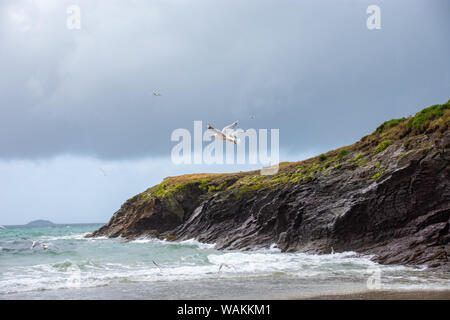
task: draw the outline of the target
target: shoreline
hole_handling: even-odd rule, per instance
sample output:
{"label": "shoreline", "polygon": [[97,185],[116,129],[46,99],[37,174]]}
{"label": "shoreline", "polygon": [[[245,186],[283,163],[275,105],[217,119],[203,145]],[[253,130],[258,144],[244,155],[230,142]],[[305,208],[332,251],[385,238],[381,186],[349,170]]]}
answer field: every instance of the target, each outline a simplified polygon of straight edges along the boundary
{"label": "shoreline", "polygon": [[346,293],[336,293],[316,295],[311,297],[306,298],[302,297],[297,299],[302,300],[450,300],[450,287],[449,290],[415,290],[411,291],[407,290],[379,290],[365,291]]}
{"label": "shoreline", "polygon": [[[275,298],[259,297],[253,296],[249,300],[297,300],[295,301],[308,300],[450,300],[450,290],[416,290],[412,291],[404,290],[376,290],[372,291],[365,291],[342,293],[337,292],[333,293],[329,292],[302,296],[294,296]],[[68,298],[70,300],[74,299],[77,300],[168,300],[166,299],[151,298],[132,296],[113,297],[109,295],[93,298],[92,296],[85,298],[81,292],[75,295],[65,296],[66,295],[59,296],[60,293],[68,293],[65,289],[54,292],[47,292],[47,294],[37,295],[36,292],[30,292],[20,294],[4,295],[0,297],[0,301],[9,300],[56,300]],[[231,300],[235,301],[246,300],[249,298],[242,297],[238,298],[224,297],[215,298],[210,296],[214,300]],[[185,297],[178,297],[175,299],[185,299],[190,300],[193,298]]]}
{"label": "shoreline", "polygon": [[[369,290],[361,285],[355,285],[347,282],[321,283],[315,285],[301,281],[292,281],[292,279],[266,279],[249,278],[245,279],[223,279],[196,281],[191,280],[185,281],[126,283],[119,283],[109,286],[79,288],[21,292],[6,294],[0,294],[0,300],[125,300],[207,300],[211,299],[216,300],[309,300],[450,300],[450,288],[434,289],[393,289]],[[262,292],[260,288],[267,288],[266,292]]]}

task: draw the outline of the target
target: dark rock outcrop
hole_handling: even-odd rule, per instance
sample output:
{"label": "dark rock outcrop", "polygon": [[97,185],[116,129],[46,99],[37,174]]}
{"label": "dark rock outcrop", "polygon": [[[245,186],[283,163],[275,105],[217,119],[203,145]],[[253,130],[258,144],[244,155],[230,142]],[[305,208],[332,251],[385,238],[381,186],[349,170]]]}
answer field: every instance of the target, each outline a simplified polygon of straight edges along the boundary
{"label": "dark rock outcrop", "polygon": [[[402,126],[375,133],[354,145],[327,153],[325,157],[309,159],[303,162],[280,164],[280,174],[271,177],[259,176],[257,172],[214,175],[193,175],[167,179],[162,183],[127,201],[115,214],[109,223],[92,235],[99,236],[134,238],[144,236],[152,236],[174,240],[193,238],[203,242],[215,243],[218,249],[248,249],[271,246],[274,242],[283,251],[324,253],[346,251],[350,250],[373,255],[376,261],[386,264],[426,265],[431,268],[449,271],[450,248],[449,244],[450,208],[450,133],[447,127],[423,133],[412,132],[406,126],[407,118]],[[385,141],[387,133],[396,138],[380,148],[380,142]]]}

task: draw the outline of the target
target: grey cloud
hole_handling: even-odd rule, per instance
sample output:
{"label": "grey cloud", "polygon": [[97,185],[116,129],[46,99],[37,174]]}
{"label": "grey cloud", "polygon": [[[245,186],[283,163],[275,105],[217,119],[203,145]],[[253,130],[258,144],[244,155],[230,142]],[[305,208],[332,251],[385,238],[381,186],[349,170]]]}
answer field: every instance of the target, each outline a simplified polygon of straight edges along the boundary
{"label": "grey cloud", "polygon": [[[0,158],[42,158],[64,153],[94,156],[105,159],[118,159],[170,155],[170,133],[177,128],[192,128],[192,120],[203,120],[219,127],[240,118],[243,127],[280,128],[281,148],[289,153],[334,147],[351,142],[368,133],[384,120],[413,113],[425,106],[449,100],[450,45],[448,39],[450,4],[446,1],[378,1],[382,16],[382,30],[367,30],[365,9],[372,1],[221,1],[137,1],[129,2],[55,1],[50,6],[23,1],[3,1],[0,7],[0,70]],[[65,7],[73,3],[79,4],[82,11],[82,30],[67,31]],[[152,97],[152,91],[158,88],[162,97]],[[253,114],[258,116],[255,120],[248,120]]]}

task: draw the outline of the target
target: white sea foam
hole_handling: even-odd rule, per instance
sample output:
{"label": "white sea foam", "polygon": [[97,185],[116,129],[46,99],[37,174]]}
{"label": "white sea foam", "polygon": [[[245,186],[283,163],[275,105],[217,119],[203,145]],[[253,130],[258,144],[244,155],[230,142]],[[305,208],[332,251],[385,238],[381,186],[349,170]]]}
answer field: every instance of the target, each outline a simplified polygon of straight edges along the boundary
{"label": "white sea foam", "polygon": [[157,243],[167,245],[173,244],[178,245],[193,246],[197,247],[201,249],[212,249],[214,248],[216,244],[215,243],[211,244],[203,243],[196,240],[192,238],[192,239],[185,240],[181,241],[168,241],[164,239],[163,240],[155,238],[142,237],[129,242],[132,243],[136,243],[140,244],[147,243]]}
{"label": "white sea foam", "polygon": [[[108,240],[109,238],[105,236],[96,236],[98,237],[94,237],[86,238],[86,239],[91,241],[100,240]],[[118,239],[121,239],[121,237],[118,237]]]}
{"label": "white sea foam", "polygon": [[179,244],[193,246],[197,246],[198,248],[205,249],[213,249],[216,245],[215,243],[209,244],[200,242],[192,238],[193,239],[190,239],[178,242]]}
{"label": "white sea foam", "polygon": [[[365,281],[367,267],[377,265],[366,257],[361,257],[352,252],[340,253],[329,255],[311,255],[299,253],[282,253],[274,252],[250,251],[248,252],[219,252],[207,255],[207,263],[203,264],[187,263],[182,258],[172,263],[161,263],[161,270],[152,263],[136,263],[132,264],[108,262],[104,263],[89,261],[64,261],[59,264],[42,264],[31,266],[17,267],[4,273],[0,279],[1,293],[56,289],[69,287],[68,279],[70,275],[69,269],[75,264],[81,271],[79,287],[91,287],[109,285],[122,282],[139,282],[212,279],[222,278],[261,277],[282,274],[287,277],[310,279],[332,279],[343,277],[357,281]],[[430,289],[430,284],[436,290],[448,288],[450,281],[443,282],[439,277],[425,279],[411,275],[406,280],[404,274],[396,277],[395,273],[408,271],[408,268],[400,266],[379,266],[383,272],[384,288],[389,289],[415,290]],[[187,241],[191,245],[197,242]]]}
{"label": "white sea foam", "polygon": [[24,250],[2,251],[2,264],[0,264],[0,298],[8,293],[73,288],[73,283],[69,281],[74,276],[73,271],[78,269],[79,287],[84,288],[113,285],[123,283],[157,282],[190,280],[251,279],[280,279],[284,281],[300,281],[312,287],[318,283],[357,283],[364,288],[369,275],[368,267],[376,267],[380,269],[382,289],[421,290],[440,290],[450,288],[450,279],[448,275],[437,274],[402,266],[383,266],[371,261],[370,257],[351,252],[347,252],[323,255],[316,255],[301,253],[281,253],[274,243],[269,248],[250,251],[222,251],[214,250],[215,244],[206,244],[193,239],[175,242],[150,238],[143,238],[128,242],[119,239],[91,238],[83,238],[87,233],[81,232],[69,235],[45,235],[40,241],[55,241],[60,251],[35,251],[29,250],[28,240],[14,238],[2,240],[9,246],[24,246]]}
{"label": "white sea foam", "polygon": [[130,242],[133,243],[148,243],[155,242],[155,240],[153,239],[143,238],[139,238],[141,239],[137,239]]}
{"label": "white sea foam", "polygon": [[80,240],[87,239],[84,237],[90,233],[81,233],[79,234],[75,234],[63,236],[44,236],[40,237],[40,240],[50,241],[65,240],[69,240],[73,239],[76,240]]}

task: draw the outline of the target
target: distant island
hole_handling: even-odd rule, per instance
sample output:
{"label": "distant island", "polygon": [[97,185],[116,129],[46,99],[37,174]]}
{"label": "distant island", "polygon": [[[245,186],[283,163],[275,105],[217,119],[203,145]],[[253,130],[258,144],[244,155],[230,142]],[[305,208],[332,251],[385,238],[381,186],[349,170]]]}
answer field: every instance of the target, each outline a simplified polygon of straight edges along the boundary
{"label": "distant island", "polygon": [[46,220],[34,220],[25,225],[25,226],[30,227],[42,227],[55,226],[55,224],[50,221]]}

